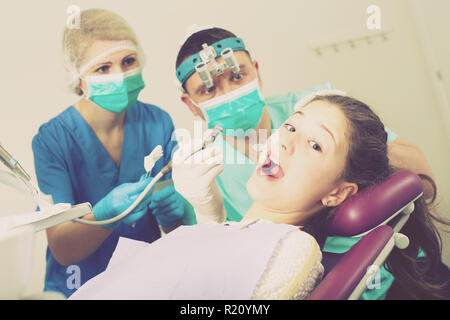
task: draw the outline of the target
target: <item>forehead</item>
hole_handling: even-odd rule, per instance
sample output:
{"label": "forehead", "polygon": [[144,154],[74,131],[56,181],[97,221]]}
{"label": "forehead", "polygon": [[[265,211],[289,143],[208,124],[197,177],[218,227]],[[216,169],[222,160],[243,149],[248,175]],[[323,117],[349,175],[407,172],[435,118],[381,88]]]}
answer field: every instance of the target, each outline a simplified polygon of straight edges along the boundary
{"label": "forehead", "polygon": [[[188,91],[190,91],[197,87],[197,86],[202,84],[202,82],[197,72],[194,72],[185,82],[185,86]],[[242,51],[236,51],[238,52],[234,52],[234,54],[238,63],[249,68],[252,66],[252,61],[251,61],[249,56],[246,52]],[[219,57],[215,59],[217,62],[221,63],[225,60],[221,57]]]}
{"label": "forehead", "polygon": [[[90,46],[86,49],[81,65],[82,66],[88,63],[99,56],[104,53],[108,50],[123,44],[125,43],[122,41],[111,41],[97,40]],[[109,61],[122,58],[132,53],[135,53],[135,51],[128,49],[120,49],[122,50],[115,51],[98,60],[99,63],[103,61]]]}
{"label": "forehead", "polygon": [[326,101],[322,101],[314,101],[306,105],[299,110],[304,113],[309,120],[319,123],[323,124],[329,128],[336,135],[341,138],[341,142],[347,134],[348,128],[348,122],[347,118],[342,110],[337,106],[333,104]]}

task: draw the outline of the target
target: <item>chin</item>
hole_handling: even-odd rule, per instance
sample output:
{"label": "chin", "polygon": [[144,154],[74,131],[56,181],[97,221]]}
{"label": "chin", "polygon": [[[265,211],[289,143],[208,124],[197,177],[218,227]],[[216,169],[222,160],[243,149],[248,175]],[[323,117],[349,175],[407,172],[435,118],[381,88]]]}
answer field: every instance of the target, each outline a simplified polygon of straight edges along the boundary
{"label": "chin", "polygon": [[253,174],[249,180],[247,184],[247,190],[251,198],[255,201],[262,202],[273,201],[277,200],[274,197],[275,193],[273,189],[264,181],[259,177],[254,174]]}

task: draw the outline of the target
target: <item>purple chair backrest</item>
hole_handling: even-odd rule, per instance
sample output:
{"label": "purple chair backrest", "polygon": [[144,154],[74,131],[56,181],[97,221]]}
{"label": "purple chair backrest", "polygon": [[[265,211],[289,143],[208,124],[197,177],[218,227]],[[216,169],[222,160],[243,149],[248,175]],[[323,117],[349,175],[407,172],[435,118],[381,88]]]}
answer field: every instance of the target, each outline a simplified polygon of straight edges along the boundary
{"label": "purple chair backrest", "polygon": [[338,209],[328,229],[328,235],[333,236],[338,236],[349,237],[361,234],[376,227],[381,224],[397,212],[420,196],[423,192],[423,185],[420,177],[408,170],[403,170],[395,173],[380,183],[356,194],[345,201]]}
{"label": "purple chair backrest", "polygon": [[342,258],[338,263],[315,289],[308,298],[308,300],[344,300],[349,298],[353,291],[365,275],[368,269],[379,255],[393,235],[393,231],[391,227],[386,225],[377,227],[352,247]]}

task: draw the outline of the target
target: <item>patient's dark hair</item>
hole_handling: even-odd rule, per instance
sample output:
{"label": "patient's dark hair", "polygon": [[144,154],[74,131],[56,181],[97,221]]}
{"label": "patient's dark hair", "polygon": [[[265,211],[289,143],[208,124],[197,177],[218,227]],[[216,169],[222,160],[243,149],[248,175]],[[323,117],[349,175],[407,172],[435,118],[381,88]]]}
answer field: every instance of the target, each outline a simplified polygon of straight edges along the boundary
{"label": "patient's dark hair", "polygon": [[[186,39],[179,51],[176,61],[176,69],[188,58],[192,55],[202,50],[202,45],[206,43],[206,44],[211,45],[216,42],[225,39],[235,37],[237,36],[235,34],[227,30],[220,28],[215,27],[213,28],[207,29],[196,32]],[[182,87],[186,90],[184,83]],[[250,54],[246,51],[249,56],[250,58]]]}
{"label": "patient's dark hair", "polygon": [[[450,223],[433,215],[430,211],[430,206],[436,195],[436,186],[430,177],[423,175],[419,175],[423,179],[431,182],[434,188],[434,196],[430,203],[426,203],[422,197],[415,201],[415,209],[401,232],[408,236],[410,243],[408,247],[402,250],[395,248],[387,260],[385,265],[388,271],[392,273],[394,277],[403,290],[408,292],[410,298],[417,299],[444,299],[444,283],[438,283],[434,281],[437,269],[441,264],[441,256],[442,240],[433,222],[438,222],[449,227]],[[339,107],[346,116],[348,123],[348,135],[349,147],[346,164],[340,178],[346,181],[357,183],[359,192],[380,182],[397,170],[390,166],[387,151],[387,134],[383,124],[380,119],[366,104],[347,96],[332,95],[317,97],[311,101],[325,101]],[[321,234],[325,234],[326,226],[336,212],[336,208],[327,208],[317,216],[323,228]],[[426,258],[420,259],[418,257],[420,250],[424,253]]]}

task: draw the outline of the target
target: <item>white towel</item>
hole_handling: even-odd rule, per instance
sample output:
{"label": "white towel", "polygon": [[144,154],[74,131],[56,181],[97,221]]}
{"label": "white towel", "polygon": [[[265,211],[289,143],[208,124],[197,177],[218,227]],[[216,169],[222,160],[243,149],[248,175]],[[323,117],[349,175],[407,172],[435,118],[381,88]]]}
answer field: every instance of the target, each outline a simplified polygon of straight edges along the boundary
{"label": "white towel", "polygon": [[[304,293],[297,295],[301,291],[305,291],[305,283],[315,283],[320,274],[320,250],[313,237],[291,225],[277,224],[266,221],[260,221],[245,227],[245,223],[232,223],[222,224],[212,223],[180,227],[151,244],[121,239],[107,269],[102,273],[87,282],[70,297],[70,299],[175,299],[200,300],[207,299],[214,300],[294,298],[304,297]],[[316,274],[312,282],[311,274]]]}

